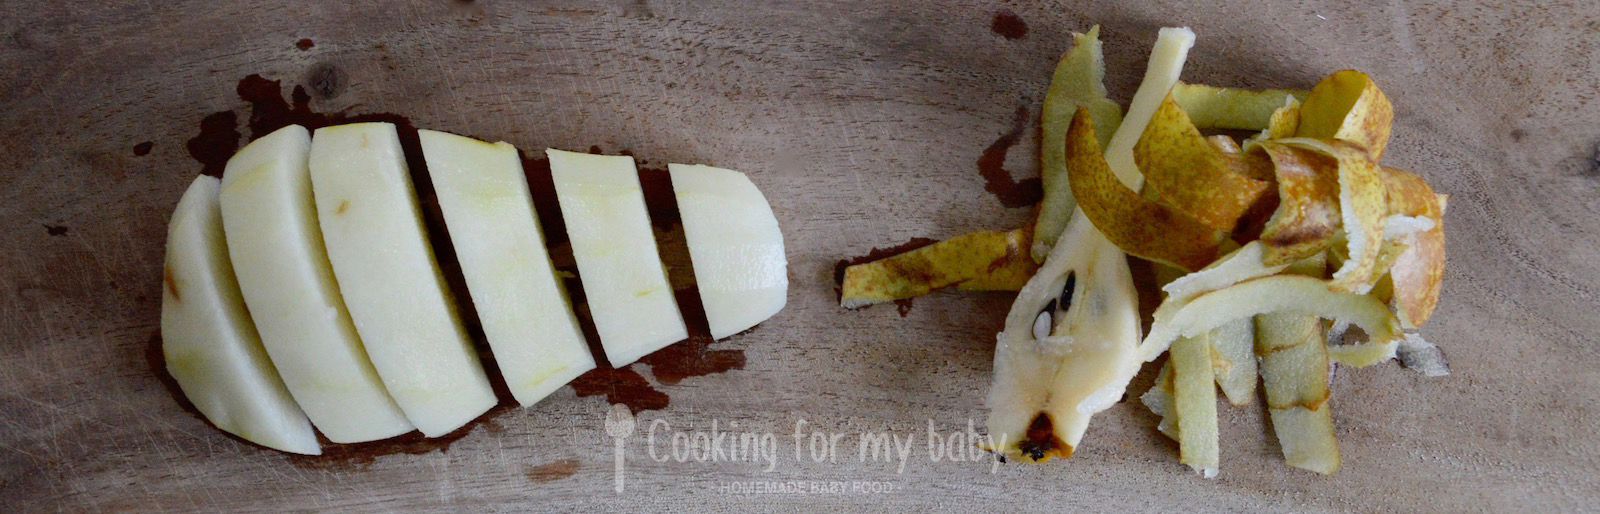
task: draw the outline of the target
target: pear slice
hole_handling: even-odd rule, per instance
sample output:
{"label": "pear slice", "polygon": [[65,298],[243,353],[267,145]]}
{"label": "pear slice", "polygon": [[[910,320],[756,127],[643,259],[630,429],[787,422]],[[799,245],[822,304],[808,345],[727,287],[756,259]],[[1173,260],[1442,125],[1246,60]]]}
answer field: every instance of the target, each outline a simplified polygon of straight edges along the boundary
{"label": "pear slice", "polygon": [[1144,361],[1151,361],[1167,350],[1171,343],[1179,337],[1194,337],[1236,319],[1269,312],[1288,312],[1352,323],[1364,329],[1374,344],[1391,343],[1403,337],[1398,321],[1382,302],[1370,296],[1335,290],[1329,281],[1304,276],[1279,275],[1252,279],[1199,295],[1164,314],[1159,308],[1150,332],[1139,346]]}
{"label": "pear slice", "polygon": [[164,359],[168,370],[195,408],[217,427],[251,442],[286,452],[316,455],[322,453],[311,425],[279,377],[261,343],[245,305],[228,258],[218,200],[219,180],[211,177],[199,176],[183,195],[169,223],[161,320]]}
{"label": "pear slice", "polygon": [[1179,82],[1172,88],[1171,96],[1200,129],[1212,129],[1261,130],[1269,127],[1275,112],[1285,104],[1286,98],[1302,101],[1308,96],[1308,91],[1285,90],[1281,89],[1249,90]]}
{"label": "pear slice", "polygon": [[550,162],[554,184],[585,294],[608,361],[613,367],[621,368],[648,354],[687,337],[686,326],[675,300],[652,233],[639,179],[632,157],[595,155],[548,149],[547,155]]}
{"label": "pear slice", "polygon": [[763,194],[744,174],[736,171],[700,165],[668,164],[669,172],[680,213],[699,292],[713,338],[719,339],[744,331],[778,313],[786,304],[788,281],[783,237],[776,218]]}
{"label": "pear slice", "polygon": [[317,129],[313,138],[308,160],[319,221],[341,293],[376,371],[409,420],[425,435],[432,437],[447,434],[491,408],[497,401],[461,323],[426,236],[417,199],[394,125],[386,123],[359,123]]}
{"label": "pear slice", "polygon": [[1173,407],[1177,414],[1180,451],[1180,462],[1187,465],[1207,478],[1213,478],[1218,474],[1220,461],[1219,436],[1216,406],[1216,389],[1212,365],[1210,337],[1208,332],[1192,337],[1180,337],[1171,346],[1169,361],[1172,365],[1172,377],[1174,384]]}
{"label": "pear slice", "polygon": [[550,260],[516,147],[503,142],[490,143],[442,132],[420,130],[419,139],[454,248],[487,339],[508,388],[520,405],[530,406],[596,365]]}
{"label": "pear slice", "polygon": [[1044,99],[1041,128],[1041,175],[1044,193],[1034,230],[1035,236],[1030,253],[1036,262],[1042,262],[1055,242],[1060,237],[1076,206],[1076,202],[1067,183],[1066,154],[1063,142],[1072,117],[1079,107],[1088,108],[1101,146],[1106,147],[1122,119],[1122,107],[1107,98],[1107,91],[1103,83],[1105,68],[1102,46],[1099,36],[1100,27],[1096,24],[1085,34],[1073,33],[1074,44],[1057,65]]}
{"label": "pear slice", "polygon": [[240,287],[268,354],[290,392],[316,427],[333,443],[352,443],[383,439],[411,431],[414,427],[389,395],[367,355],[338,290],[318,226],[308,168],[310,133],[299,125],[290,125],[249,143],[229,160],[221,183],[220,202],[229,253]]}

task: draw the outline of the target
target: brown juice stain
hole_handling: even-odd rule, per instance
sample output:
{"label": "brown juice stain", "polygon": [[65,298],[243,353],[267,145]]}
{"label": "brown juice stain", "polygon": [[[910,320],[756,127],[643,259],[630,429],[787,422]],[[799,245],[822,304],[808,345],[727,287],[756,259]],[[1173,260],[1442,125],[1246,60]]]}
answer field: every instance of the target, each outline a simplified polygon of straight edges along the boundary
{"label": "brown juice stain", "polygon": [[1016,40],[1025,37],[1028,31],[1028,27],[1021,17],[1014,12],[1008,9],[1001,9],[994,14],[991,23],[991,31],[995,34],[1003,37],[1009,40]]}
{"label": "brown juice stain", "polygon": [[577,459],[568,458],[537,466],[529,466],[525,472],[526,479],[534,483],[547,483],[568,478],[575,474],[580,467]]}
{"label": "brown juice stain", "polygon": [[62,225],[63,226],[44,224],[42,225],[46,228],[48,236],[60,236],[65,235],[70,231],[69,227]]}
{"label": "brown juice stain", "polygon": [[1004,166],[1008,150],[1018,142],[1028,126],[1029,112],[1026,107],[1019,106],[1016,110],[1012,126],[1009,130],[983,151],[976,163],[978,169],[985,182],[985,190],[994,195],[1005,207],[1012,208],[1028,207],[1036,204],[1042,200],[1042,181],[1037,176],[1017,181]]}
{"label": "brown juice stain", "polygon": [[[862,264],[904,253],[934,244],[937,240],[921,237],[916,237],[898,245],[888,247],[872,248],[866,255],[840,260],[835,264],[834,277],[834,287],[836,299],[836,303],[842,301],[842,286],[847,268],[857,264]],[[908,298],[894,301],[898,312],[901,317],[907,317],[912,307],[912,299]]]}
{"label": "brown juice stain", "polygon": [[296,42],[295,47],[302,51],[308,51],[315,47],[315,43],[312,39],[308,38],[302,38]]}
{"label": "brown juice stain", "polygon": [[153,148],[153,141],[145,141],[137,144],[132,148],[134,156],[141,157],[149,154]]}
{"label": "brown juice stain", "polygon": [[[502,430],[492,419],[517,407],[505,384],[486,342],[448,236],[420,148],[416,128],[406,116],[390,113],[317,112],[310,105],[311,98],[304,86],[294,86],[289,99],[284,99],[282,82],[251,74],[240,81],[235,93],[250,106],[250,116],[245,125],[252,140],[294,123],[311,130],[332,125],[362,122],[390,122],[396,126],[422,210],[431,246],[465,326],[477,349],[500,404],[481,417],[443,437],[425,438],[418,431],[382,441],[337,445],[322,439],[323,456],[291,456],[289,461],[304,467],[324,469],[366,468],[383,455],[441,453],[481,424],[490,434]],[[606,364],[594,325],[586,305],[546,159],[541,152],[522,155],[524,170],[550,254],[558,272],[568,274],[563,279],[581,326],[599,366],[570,383],[579,396],[604,395],[609,402],[625,404],[634,412],[667,408],[671,398],[631,366],[615,370]],[[691,336],[641,360],[663,385],[676,384],[685,379],[744,368],[743,349],[714,349],[692,278],[674,290]],[[671,265],[674,280],[690,274],[686,245],[682,239],[676,204],[665,169],[641,168],[641,181],[664,261]],[[199,134],[187,142],[188,153],[203,165],[203,173],[220,177],[228,159],[239,149],[241,136],[238,117],[232,110],[210,114],[201,121]],[[166,371],[158,334],[148,350],[151,369],[184,409],[202,418]],[[592,153],[602,153],[598,146],[589,148]],[[662,233],[675,233],[677,237],[662,237]]]}

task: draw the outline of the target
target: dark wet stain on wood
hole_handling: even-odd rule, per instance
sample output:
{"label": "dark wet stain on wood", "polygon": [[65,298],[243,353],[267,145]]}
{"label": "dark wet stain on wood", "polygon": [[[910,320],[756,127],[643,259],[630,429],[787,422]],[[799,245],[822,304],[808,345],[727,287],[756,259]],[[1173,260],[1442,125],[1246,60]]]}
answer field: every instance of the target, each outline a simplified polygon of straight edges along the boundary
{"label": "dark wet stain on wood", "polygon": [[62,236],[67,234],[69,230],[69,227],[63,226],[45,224],[42,226],[46,229],[48,236]]}
{"label": "dark wet stain on wood", "polygon": [[132,148],[134,156],[141,157],[149,154],[152,150],[154,145],[152,141],[146,141],[134,145],[133,150]]}
{"label": "dark wet stain on wood", "polygon": [[993,16],[991,23],[991,31],[995,34],[1003,37],[1009,40],[1015,40],[1024,38],[1028,31],[1028,26],[1021,17],[1014,12],[1008,9],[1000,9]]}
{"label": "dark wet stain on wood", "polygon": [[531,466],[525,471],[525,475],[530,482],[539,483],[547,483],[568,478],[575,474],[580,467],[578,459],[568,458],[537,466]]}
{"label": "dark wet stain on wood", "polygon": [[315,47],[315,43],[312,39],[308,38],[302,38],[295,43],[296,48],[302,51],[308,51]]}
{"label": "dark wet stain on wood", "polygon": [[1013,178],[1013,174],[1004,168],[1008,152],[1020,139],[1027,128],[1030,117],[1027,107],[1019,106],[1016,110],[1011,128],[983,151],[976,163],[978,169],[985,182],[985,190],[994,195],[1005,207],[1012,208],[1028,207],[1036,204],[1042,200],[1042,183],[1040,177],[1032,177],[1020,180]]}

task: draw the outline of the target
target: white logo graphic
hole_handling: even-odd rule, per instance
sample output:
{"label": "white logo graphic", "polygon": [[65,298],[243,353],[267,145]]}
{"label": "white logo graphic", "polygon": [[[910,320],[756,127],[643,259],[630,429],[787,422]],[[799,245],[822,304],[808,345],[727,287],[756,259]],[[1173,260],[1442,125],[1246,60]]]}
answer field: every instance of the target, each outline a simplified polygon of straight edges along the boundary
{"label": "white logo graphic", "polygon": [[621,404],[614,404],[607,414],[604,425],[606,433],[614,439],[614,462],[615,492],[620,493],[624,491],[624,440],[631,435],[635,428],[635,421],[630,409],[626,406]]}

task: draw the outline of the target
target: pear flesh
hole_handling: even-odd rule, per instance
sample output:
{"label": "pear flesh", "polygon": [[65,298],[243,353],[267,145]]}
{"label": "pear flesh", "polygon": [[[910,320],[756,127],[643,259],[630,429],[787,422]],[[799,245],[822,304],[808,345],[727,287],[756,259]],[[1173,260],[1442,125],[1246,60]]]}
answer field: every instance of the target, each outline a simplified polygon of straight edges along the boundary
{"label": "pear flesh", "polygon": [[504,142],[490,143],[442,132],[420,130],[419,136],[428,170],[478,316],[501,373],[514,398],[524,407],[535,403],[596,365],[549,257],[516,147]]}
{"label": "pear flesh", "polygon": [[664,347],[687,337],[687,331],[657,249],[633,157],[595,155],[551,149],[547,151],[554,184],[585,294],[607,359],[613,367],[620,368]]}
{"label": "pear flesh", "polygon": [[286,452],[316,455],[322,453],[311,424],[285,387],[262,345],[243,298],[227,255],[218,198],[219,180],[201,175],[192,183],[178,204],[168,228],[161,321],[163,352],[168,373],[175,379],[190,402],[217,427],[251,442]]}
{"label": "pear flesh", "polygon": [[778,223],[764,195],[742,172],[701,165],[669,164],[669,172],[680,213],[699,292],[713,337],[719,339],[744,331],[776,314],[786,303],[788,281],[783,239]]}
{"label": "pear flesh", "polygon": [[432,438],[453,431],[496,405],[496,398],[461,323],[426,236],[417,199],[394,125],[386,123],[359,123],[317,129],[312,141],[309,163],[318,218],[337,281],[356,328],[380,377],[409,420],[424,434]]}

